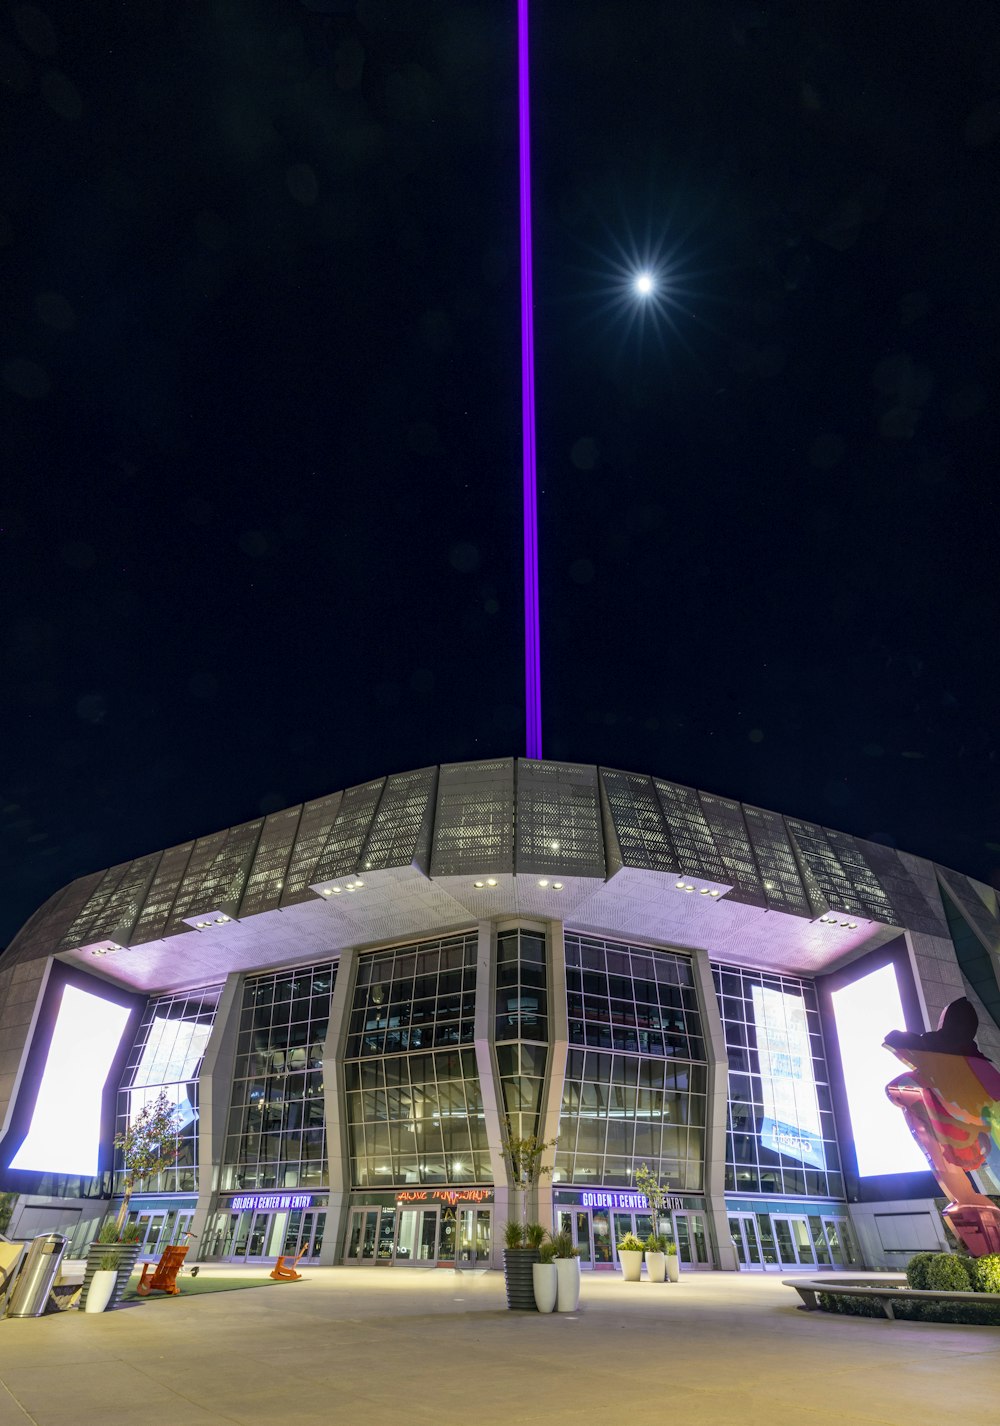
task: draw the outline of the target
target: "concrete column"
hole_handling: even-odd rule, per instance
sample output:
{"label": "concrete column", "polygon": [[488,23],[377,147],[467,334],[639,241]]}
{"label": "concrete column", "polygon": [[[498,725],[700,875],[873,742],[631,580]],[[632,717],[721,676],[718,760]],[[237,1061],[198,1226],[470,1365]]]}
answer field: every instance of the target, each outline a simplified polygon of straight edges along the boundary
{"label": "concrete column", "polygon": [[337,967],[327,1036],[324,1046],[323,1069],[326,1142],[329,1171],[329,1203],[326,1228],[319,1261],[325,1267],[341,1261],[349,1209],[351,1184],[349,1135],[347,1122],[344,1059],[346,1053],[358,952],[352,948],[342,951]]}
{"label": "concrete column", "polygon": [[209,1217],[217,1208],[220,1171],[224,1152],[231,1098],[237,1042],[241,1016],[244,975],[234,972],[228,976],[223,987],[199,1076],[198,1167],[198,1198],[191,1226],[194,1237],[190,1257],[201,1258],[210,1246],[204,1241]]}
{"label": "concrete column", "polygon": [[491,1254],[491,1266],[502,1268],[503,1226],[510,1215],[511,1199],[506,1161],[502,1149],[505,1124],[505,1114],[493,1051],[495,1010],[496,956],[496,931],[492,923],[484,921],[477,924],[478,938],[474,1030],[474,1045],[494,1186],[494,1212]]}
{"label": "concrete column", "polygon": [[[546,930],[547,956],[548,1057],[541,1110],[539,1117],[539,1136],[544,1142],[558,1137],[568,1049],[568,1014],[563,924],[558,921],[548,922]],[[554,1202],[552,1175],[542,1178],[538,1185],[534,1217],[551,1231],[554,1226]],[[557,1150],[547,1150],[542,1161],[551,1163]]]}
{"label": "concrete column", "polygon": [[729,1230],[724,1194],[729,1067],[721,1018],[707,951],[697,950],[692,953],[692,969],[698,997],[707,1059],[707,1083],[705,1145],[705,1194],[709,1225],[717,1267],[724,1271],[738,1271],[738,1260]]}

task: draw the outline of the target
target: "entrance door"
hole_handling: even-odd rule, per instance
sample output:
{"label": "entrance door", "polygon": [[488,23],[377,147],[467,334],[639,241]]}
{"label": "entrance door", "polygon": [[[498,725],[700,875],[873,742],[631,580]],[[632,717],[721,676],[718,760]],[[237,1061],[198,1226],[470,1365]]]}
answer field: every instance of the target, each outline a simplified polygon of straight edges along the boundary
{"label": "entrance door", "polygon": [[764,1265],[761,1245],[758,1232],[756,1219],[753,1214],[733,1214],[729,1216],[729,1227],[741,1269],[762,1269]]}
{"label": "entrance door", "polygon": [[458,1253],[458,1262],[472,1266],[477,1264],[489,1266],[491,1259],[491,1236],[492,1210],[488,1208],[474,1207],[463,1207],[458,1210],[458,1229],[457,1233]]}
{"label": "entrance door", "polygon": [[284,1244],[281,1250],[283,1254],[297,1257],[301,1252],[303,1261],[308,1263],[317,1261],[321,1250],[327,1212],[314,1210],[310,1211],[295,1210],[289,1213],[284,1239]]}
{"label": "entrance door", "polygon": [[592,1269],[594,1260],[594,1253],[590,1210],[560,1209],[557,1215],[557,1231],[569,1233],[583,1269]]}
{"label": "entrance door", "polygon": [[859,1260],[848,1220],[843,1218],[823,1217],[823,1225],[834,1265],[838,1267],[853,1267]]}
{"label": "entrance door", "polygon": [[436,1257],[438,1233],[438,1220],[439,1210],[435,1207],[418,1207],[414,1208],[400,1208],[397,1213],[394,1263],[405,1266],[433,1264]]}
{"label": "entrance door", "polygon": [[376,1207],[361,1207],[352,1210],[347,1242],[345,1261],[356,1264],[372,1263],[376,1261],[379,1233],[380,1209]]}
{"label": "entrance door", "polygon": [[795,1216],[772,1215],[775,1238],[782,1266],[799,1266],[816,1267],[816,1258],[807,1218]]}
{"label": "entrance door", "polygon": [[712,1260],[704,1213],[692,1211],[676,1211],[673,1215],[674,1227],[680,1263],[691,1268],[702,1268],[711,1267]]}

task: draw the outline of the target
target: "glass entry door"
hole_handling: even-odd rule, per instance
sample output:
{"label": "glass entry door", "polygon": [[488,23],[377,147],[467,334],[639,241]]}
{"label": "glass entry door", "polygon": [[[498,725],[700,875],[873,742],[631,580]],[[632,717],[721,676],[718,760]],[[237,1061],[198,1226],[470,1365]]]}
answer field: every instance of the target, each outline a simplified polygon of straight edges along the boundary
{"label": "glass entry door", "polygon": [[325,1229],[326,1211],[310,1211],[294,1210],[287,1215],[288,1219],[284,1235],[284,1245],[281,1250],[283,1254],[295,1257],[302,1255],[302,1261],[307,1263],[317,1261],[319,1257]]}
{"label": "glass entry door", "polygon": [[712,1260],[704,1213],[692,1211],[676,1211],[673,1215],[674,1229],[680,1263],[691,1268],[712,1267]]}
{"label": "glass entry door", "polygon": [[429,1265],[435,1261],[437,1247],[439,1211],[437,1207],[420,1207],[416,1208],[400,1208],[397,1213],[394,1262],[398,1265]]}
{"label": "glass entry door", "polygon": [[853,1266],[860,1260],[854,1242],[850,1226],[846,1218],[823,1217],[823,1225],[834,1266],[847,1268]]}
{"label": "glass entry door", "polygon": [[762,1249],[755,1215],[749,1214],[734,1214],[729,1216],[729,1228],[740,1266],[747,1269],[762,1269],[764,1265]]}
{"label": "glass entry door", "polygon": [[474,1265],[489,1266],[491,1261],[492,1235],[492,1210],[488,1208],[474,1207],[463,1207],[458,1210],[457,1241],[457,1262],[464,1265]]}
{"label": "glass entry door", "polygon": [[557,1216],[557,1231],[569,1233],[583,1269],[591,1269],[594,1263],[594,1249],[590,1210],[582,1210],[560,1209]]}
{"label": "glass entry door", "polygon": [[345,1261],[355,1264],[376,1262],[379,1237],[380,1211],[379,1207],[363,1207],[352,1209],[345,1256]]}
{"label": "glass entry door", "polygon": [[772,1215],[772,1220],[775,1238],[782,1266],[816,1266],[816,1257],[807,1217]]}

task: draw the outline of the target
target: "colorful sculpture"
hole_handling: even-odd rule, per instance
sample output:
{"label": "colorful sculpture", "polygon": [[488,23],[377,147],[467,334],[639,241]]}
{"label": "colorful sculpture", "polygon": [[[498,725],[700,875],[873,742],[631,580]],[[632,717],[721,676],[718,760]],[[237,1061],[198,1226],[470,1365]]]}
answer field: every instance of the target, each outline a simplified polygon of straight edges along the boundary
{"label": "colorful sculpture", "polygon": [[921,1033],[893,1030],[883,1042],[909,1069],[885,1087],[888,1099],[902,1109],[911,1133],[927,1158],[936,1179],[950,1200],[943,1216],[973,1257],[1000,1252],[1000,1208],[973,1186],[968,1173],[979,1171],[992,1178],[986,1163],[1000,1164],[1000,1072],[979,1050],[975,1037],[979,1022],[975,1007],[964,997],[951,1002],[942,1013],[937,1030]]}

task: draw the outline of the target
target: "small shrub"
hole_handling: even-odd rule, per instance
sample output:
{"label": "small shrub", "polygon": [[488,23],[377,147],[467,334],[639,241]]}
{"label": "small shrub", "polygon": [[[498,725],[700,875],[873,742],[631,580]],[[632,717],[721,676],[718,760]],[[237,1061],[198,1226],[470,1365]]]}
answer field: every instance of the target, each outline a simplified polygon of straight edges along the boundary
{"label": "small shrub", "polygon": [[563,1231],[553,1237],[554,1257],[563,1259],[581,1255],[581,1249],[573,1247],[571,1234],[567,1231]]}
{"label": "small shrub", "polygon": [[528,1223],[524,1231],[524,1244],[530,1249],[540,1249],[543,1244],[549,1236],[545,1226],[539,1223]]}
{"label": "small shrub", "polygon": [[970,1274],[974,1290],[982,1293],[995,1294],[1000,1293],[1000,1254],[991,1254],[972,1260]]}
{"label": "small shrub", "polygon": [[617,1247],[619,1252],[626,1251],[643,1251],[643,1242],[637,1236],[630,1232],[626,1232],[617,1242]]}
{"label": "small shrub", "polygon": [[645,1249],[647,1253],[661,1253],[665,1254],[667,1251],[667,1240],[666,1235],[651,1233],[647,1238],[645,1242]]}
{"label": "small shrub", "polygon": [[927,1288],[927,1272],[930,1261],[936,1257],[936,1253],[928,1251],[922,1251],[913,1255],[906,1266],[906,1275],[908,1287],[923,1290]]}
{"label": "small shrub", "polygon": [[542,1243],[539,1248],[539,1261],[543,1264],[551,1264],[557,1256],[556,1245],[554,1241],[550,1240]]}
{"label": "small shrub", "polygon": [[928,1265],[926,1273],[927,1288],[933,1291],[972,1291],[969,1273],[965,1260],[956,1254],[936,1254]]}
{"label": "small shrub", "polygon": [[504,1227],[504,1243],[506,1248],[510,1250],[518,1249],[524,1247],[524,1227],[518,1220],[508,1220]]}
{"label": "small shrub", "polygon": [[836,1314],[866,1317],[884,1317],[884,1311],[878,1299],[870,1296],[843,1296],[820,1292],[817,1296],[820,1307],[824,1311]]}
{"label": "small shrub", "polygon": [[110,1253],[101,1256],[98,1266],[100,1271],[117,1271],[119,1266],[119,1258],[117,1254]]}
{"label": "small shrub", "polygon": [[116,1221],[109,1217],[101,1225],[95,1237],[94,1241],[103,1246],[119,1243],[120,1239]]}
{"label": "small shrub", "polygon": [[667,1256],[673,1257],[678,1255],[677,1243],[672,1241],[667,1243],[666,1252]]}

